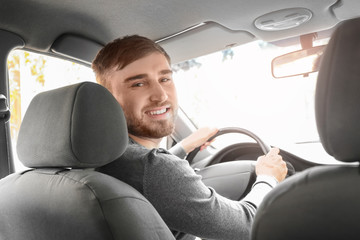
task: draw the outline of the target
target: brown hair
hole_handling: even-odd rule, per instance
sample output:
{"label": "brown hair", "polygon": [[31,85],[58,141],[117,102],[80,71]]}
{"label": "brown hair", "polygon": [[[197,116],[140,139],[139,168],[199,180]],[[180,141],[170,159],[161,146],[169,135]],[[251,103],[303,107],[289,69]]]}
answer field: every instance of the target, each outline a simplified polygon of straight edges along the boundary
{"label": "brown hair", "polygon": [[116,39],[106,45],[100,50],[95,58],[92,63],[92,68],[96,76],[96,81],[105,87],[109,87],[109,85],[106,81],[106,75],[111,68],[117,67],[117,70],[120,70],[135,61],[146,56],[151,53],[158,52],[164,55],[167,59],[170,65],[170,57],[161,46],[148,38],[137,35],[131,35]]}

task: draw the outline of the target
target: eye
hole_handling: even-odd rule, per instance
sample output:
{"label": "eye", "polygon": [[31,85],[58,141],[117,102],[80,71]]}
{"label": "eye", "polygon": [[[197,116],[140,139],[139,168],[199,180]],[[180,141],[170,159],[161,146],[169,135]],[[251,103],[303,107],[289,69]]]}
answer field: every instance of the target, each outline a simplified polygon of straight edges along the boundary
{"label": "eye", "polygon": [[163,82],[167,82],[172,80],[169,78],[163,78],[159,81]]}
{"label": "eye", "polygon": [[132,87],[140,87],[144,86],[144,83],[140,82],[133,84]]}

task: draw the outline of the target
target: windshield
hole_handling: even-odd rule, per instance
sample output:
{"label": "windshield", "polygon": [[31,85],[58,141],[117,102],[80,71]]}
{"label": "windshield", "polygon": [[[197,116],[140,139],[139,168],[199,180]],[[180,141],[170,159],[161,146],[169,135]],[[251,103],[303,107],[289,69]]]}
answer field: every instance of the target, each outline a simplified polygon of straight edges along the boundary
{"label": "windshield", "polygon": [[[307,76],[300,76],[278,79],[273,78],[271,71],[271,62],[274,57],[293,51],[301,49],[300,44],[283,47],[261,41],[256,41],[250,43],[184,62],[174,66],[175,73],[174,77],[178,92],[180,105],[183,110],[197,127],[209,126],[222,127],[239,127],[247,129],[253,132],[271,145],[290,150],[301,157],[308,159],[305,146],[312,149],[312,157],[316,151],[323,155],[324,151],[319,141],[315,120],[314,109],[314,97],[317,73],[312,73]],[[213,146],[218,147],[222,142],[215,141]],[[328,38],[317,43],[319,45],[326,43]]]}

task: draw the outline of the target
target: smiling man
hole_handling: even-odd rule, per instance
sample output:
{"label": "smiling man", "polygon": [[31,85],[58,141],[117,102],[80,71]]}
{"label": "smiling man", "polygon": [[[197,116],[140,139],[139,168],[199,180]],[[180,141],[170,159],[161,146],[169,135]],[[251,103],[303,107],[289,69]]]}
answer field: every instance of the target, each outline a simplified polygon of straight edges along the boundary
{"label": "smiling man", "polygon": [[[173,132],[178,108],[177,96],[170,65],[170,57],[160,46],[147,38],[135,35],[117,39],[106,45],[98,54],[92,64],[98,82],[110,90],[122,107],[127,121],[129,133],[129,146],[123,155],[117,160],[97,170],[122,180],[135,188],[145,196],[154,206],[174,234],[177,239],[193,239],[197,236],[208,239],[248,239],[253,218],[257,208],[266,194],[279,182],[285,178],[287,170],[286,165],[279,154],[279,149],[273,149],[265,156],[259,158],[256,165],[257,179],[250,193],[240,201],[233,201],[225,198],[216,193],[214,189],[205,186],[201,179],[189,165],[187,161],[182,159],[166,150],[158,147],[162,139]],[[195,135],[190,142],[186,139],[181,142],[180,150],[176,155],[184,155],[189,151],[205,143],[208,138],[216,133],[217,129],[200,129]]]}
{"label": "smiling man", "polygon": [[170,135],[174,129],[174,122],[178,108],[176,90],[172,78],[172,72],[166,57],[160,53],[154,52],[129,64],[121,71],[117,71],[117,67],[114,67],[108,76],[109,82],[109,86],[118,102],[122,105],[127,120],[129,133],[134,140],[140,141],[147,140],[143,142],[146,147],[153,148],[159,146],[157,141],[165,135]]}

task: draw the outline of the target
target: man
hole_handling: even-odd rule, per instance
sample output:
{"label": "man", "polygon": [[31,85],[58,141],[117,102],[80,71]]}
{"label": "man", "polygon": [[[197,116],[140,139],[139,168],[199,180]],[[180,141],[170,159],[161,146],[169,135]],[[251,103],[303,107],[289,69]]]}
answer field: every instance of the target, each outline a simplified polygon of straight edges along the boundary
{"label": "man", "polygon": [[[152,203],[166,223],[173,232],[177,239],[192,239],[196,236],[209,239],[248,239],[251,225],[256,209],[264,197],[276,184],[284,179],[287,172],[286,165],[279,154],[279,149],[273,149],[265,156],[259,157],[256,166],[257,179],[251,191],[245,198],[238,202],[227,199],[219,195],[211,188],[206,187],[198,176],[186,161],[159,147],[162,138],[171,134],[174,129],[174,121],[177,115],[178,103],[170,65],[170,57],[160,46],[147,38],[135,35],[117,39],[105,46],[98,54],[92,64],[98,82],[107,88],[114,96],[122,107],[127,120],[129,135],[129,146],[121,158],[99,169],[99,171],[113,176],[129,184],[138,190]],[[206,137],[214,134],[217,129],[204,129],[199,135],[198,141],[192,141],[191,147],[185,142],[183,148],[184,152],[206,143]]]}

